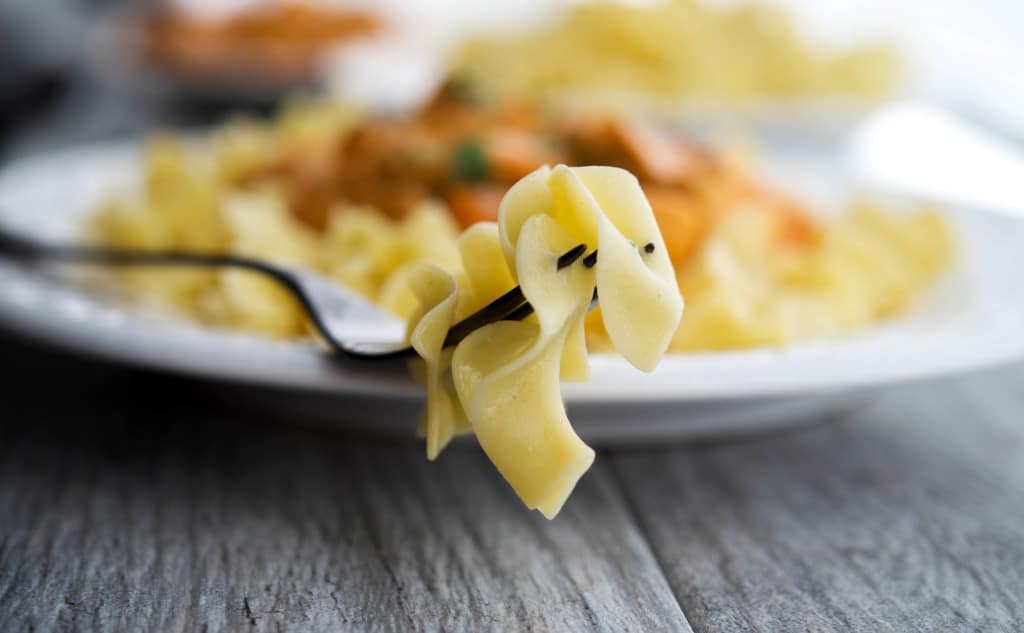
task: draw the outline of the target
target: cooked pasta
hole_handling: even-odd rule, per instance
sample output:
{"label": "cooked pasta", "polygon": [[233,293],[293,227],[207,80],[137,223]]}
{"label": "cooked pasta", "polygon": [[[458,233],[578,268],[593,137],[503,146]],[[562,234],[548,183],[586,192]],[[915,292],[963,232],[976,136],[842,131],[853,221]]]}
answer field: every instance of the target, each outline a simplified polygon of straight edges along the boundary
{"label": "cooked pasta", "polygon": [[[897,314],[916,299],[947,266],[954,252],[952,237],[939,212],[927,209],[895,210],[862,203],[834,222],[815,221],[790,198],[771,191],[717,155],[685,154],[693,172],[682,185],[640,180],[652,207],[678,282],[690,305],[668,347],[671,352],[781,345],[815,337],[841,334]],[[416,203],[404,217],[395,219],[370,206],[335,199],[320,228],[303,220],[307,197],[296,197],[292,176],[252,182],[249,174],[261,173],[284,156],[316,156],[325,152],[322,145],[352,124],[345,109],[305,104],[287,109],[273,127],[235,120],[206,144],[159,136],[146,146],[141,192],[113,196],[93,219],[95,237],[106,243],[141,249],[173,248],[242,253],[305,265],[340,281],[402,318],[408,318],[420,304],[407,283],[417,263],[430,262],[453,274],[460,283],[458,312],[469,313],[513,283],[503,249],[493,250],[486,223],[461,231],[455,214],[445,202],[428,197]],[[153,298],[207,324],[289,338],[308,334],[300,309],[275,286],[243,272],[137,270],[121,273],[121,279]],[[588,315],[586,326],[570,332],[571,348],[612,349],[604,324],[607,304]],[[562,359],[562,376],[584,375],[586,365]],[[594,150],[592,158],[601,161],[618,155]],[[631,171],[645,171],[638,162]],[[594,139],[589,146],[606,147]]]}
{"label": "cooked pasta", "polygon": [[[864,204],[836,222],[818,221],[793,198],[759,181],[751,171],[719,153],[630,120],[573,116],[546,121],[534,110],[499,104],[496,110],[464,99],[450,85],[417,114],[397,120],[360,116],[344,105],[306,100],[291,103],[270,123],[235,118],[203,141],[160,135],[145,145],[141,191],[113,196],[94,218],[94,234],[105,243],[141,249],[171,248],[248,254],[302,264],[337,279],[405,319],[419,304],[407,281],[416,263],[430,262],[455,275],[462,288],[458,311],[473,310],[513,278],[494,279],[479,271],[500,270],[506,255],[491,250],[489,230],[471,226],[478,220],[496,219],[501,200],[510,186],[545,163],[597,164],[621,166],[636,175],[651,206],[677,279],[691,305],[668,346],[670,352],[780,345],[813,337],[843,333],[898,313],[930,285],[952,258],[953,243],[941,216],[932,210],[890,211]],[[288,338],[308,334],[300,310],[277,288],[243,272],[125,271],[120,277],[153,297],[204,323]],[[606,304],[569,335],[570,348],[611,349],[612,342],[604,327]],[[561,363],[563,377],[585,372],[585,364],[567,362]]]}
{"label": "cooked pasta", "polygon": [[832,51],[804,39],[781,8],[760,2],[743,2],[728,6],[713,6],[700,0],[666,0],[650,3],[597,2],[575,5],[562,17],[522,33],[503,34],[469,40],[454,54],[455,73],[491,94],[547,98],[568,91],[652,97],[714,99],[732,101],[812,95],[844,95],[873,96],[891,93],[900,78],[900,56],[891,44],[873,41],[845,51]]}
{"label": "cooked pasta", "polygon": [[692,300],[670,348],[679,351],[777,346],[796,340],[839,335],[887,318],[903,310],[948,267],[954,248],[953,239],[941,215],[932,210],[892,211],[886,213],[863,201],[832,225],[814,245],[779,245],[780,226],[777,219],[748,210],[729,218],[687,266],[679,271],[679,288]]}
{"label": "cooked pasta", "polygon": [[[475,271],[462,284],[436,266],[422,265],[408,279],[422,306],[412,319],[411,342],[424,361],[427,398],[425,425],[428,458],[433,458],[449,439],[468,425],[493,463],[528,507],[553,519],[594,458],[594,452],[575,434],[566,416],[559,389],[559,379],[587,377],[586,349],[581,327],[595,291],[603,298],[604,325],[615,348],[640,370],[651,371],[666,350],[684,309],[670,261],[650,208],[635,178],[623,170],[607,167],[540,169],[511,188],[502,203],[497,225],[483,224],[461,239],[492,264],[481,269],[464,260],[463,268]],[[492,299],[508,289],[516,280],[535,312],[527,321],[501,321],[473,332],[450,352],[442,348],[444,337],[458,316],[459,293],[464,287],[470,296]],[[556,265],[558,256],[582,242],[600,253],[592,267],[580,262],[559,271]],[[504,253],[504,263],[492,255]]]}

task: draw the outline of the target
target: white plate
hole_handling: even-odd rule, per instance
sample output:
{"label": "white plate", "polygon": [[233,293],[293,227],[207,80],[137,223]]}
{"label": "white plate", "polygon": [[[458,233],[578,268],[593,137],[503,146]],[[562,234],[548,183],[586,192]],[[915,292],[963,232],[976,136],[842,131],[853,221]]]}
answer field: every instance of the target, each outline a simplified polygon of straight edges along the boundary
{"label": "white plate", "polygon": [[[751,432],[781,427],[852,404],[866,392],[902,381],[971,370],[1024,357],[1024,223],[997,216],[961,210],[949,213],[961,241],[960,265],[907,316],[838,340],[824,340],[777,349],[668,356],[653,374],[642,374],[614,355],[593,356],[593,381],[562,386],[580,433],[592,440],[644,440],[668,435],[689,438]],[[144,366],[262,387],[235,391],[273,402],[305,417],[327,418],[377,429],[411,430],[419,391],[401,366],[332,362],[310,343],[273,341],[243,334],[205,328],[162,314],[141,310],[39,270],[0,261],[0,324],[30,336],[90,354]],[[82,147],[23,160],[0,171],[0,220],[5,226],[48,239],[74,240],[88,214],[112,188],[133,186],[138,176],[138,155],[132,143]]]}

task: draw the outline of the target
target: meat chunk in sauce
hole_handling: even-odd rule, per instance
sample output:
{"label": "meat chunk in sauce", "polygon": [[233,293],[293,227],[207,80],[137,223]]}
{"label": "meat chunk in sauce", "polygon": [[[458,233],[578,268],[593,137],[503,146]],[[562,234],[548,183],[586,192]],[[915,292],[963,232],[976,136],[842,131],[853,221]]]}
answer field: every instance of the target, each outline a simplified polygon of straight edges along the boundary
{"label": "meat chunk in sauce", "polygon": [[699,245],[725,214],[739,205],[754,201],[767,212],[781,214],[786,220],[786,239],[806,243],[814,240],[818,229],[794,201],[754,183],[743,171],[698,144],[669,135],[641,123],[614,116],[542,117],[537,109],[510,102],[497,107],[483,105],[451,83],[417,113],[403,118],[370,118],[340,138],[326,141],[324,151],[289,157],[256,177],[282,180],[297,217],[314,228],[324,228],[329,214],[341,203],[371,206],[393,218],[401,218],[429,197],[444,200],[461,227],[496,218],[499,204],[508,187],[541,165],[559,163],[616,165],[635,173],[649,199],[673,262],[680,265]]}

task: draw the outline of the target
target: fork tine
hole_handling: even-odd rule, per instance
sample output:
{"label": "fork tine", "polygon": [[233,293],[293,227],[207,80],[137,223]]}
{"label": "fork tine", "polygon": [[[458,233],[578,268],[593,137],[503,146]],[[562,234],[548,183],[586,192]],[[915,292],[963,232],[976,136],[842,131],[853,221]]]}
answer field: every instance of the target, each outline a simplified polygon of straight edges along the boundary
{"label": "fork tine", "polygon": [[[578,260],[586,251],[586,244],[580,244],[559,257],[557,263],[559,271]],[[533,313],[533,306],[524,300],[520,305],[497,320],[521,320]],[[598,250],[596,249],[581,260],[584,266],[591,268],[596,264],[598,256]],[[650,254],[656,249],[654,243],[646,243],[643,248],[643,252]],[[591,299],[590,310],[594,307],[599,299],[596,288]],[[461,338],[449,344],[456,344],[468,335],[471,330],[461,333]],[[459,325],[480,314],[479,312],[463,320]],[[449,346],[447,337],[444,346]],[[455,329],[449,331],[449,337]],[[518,285],[513,291],[519,290]],[[488,324],[484,322],[480,326]],[[491,306],[489,304],[484,310]]]}
{"label": "fork tine", "polygon": [[[532,313],[533,309],[525,299],[520,286],[516,286],[481,309],[461,320],[450,329],[444,341],[444,348],[456,345],[472,332],[487,324],[502,320],[520,320]],[[577,261],[586,251],[587,244],[579,244],[557,258],[557,269],[561,270]]]}
{"label": "fork tine", "polygon": [[581,256],[586,252],[587,244],[580,244],[560,256],[557,261],[557,269],[561,270],[575,262]]}
{"label": "fork tine", "polygon": [[474,313],[466,317],[451,327],[444,341],[444,348],[456,345],[472,332],[490,323],[505,319],[508,315],[526,302],[520,286],[516,286]]}

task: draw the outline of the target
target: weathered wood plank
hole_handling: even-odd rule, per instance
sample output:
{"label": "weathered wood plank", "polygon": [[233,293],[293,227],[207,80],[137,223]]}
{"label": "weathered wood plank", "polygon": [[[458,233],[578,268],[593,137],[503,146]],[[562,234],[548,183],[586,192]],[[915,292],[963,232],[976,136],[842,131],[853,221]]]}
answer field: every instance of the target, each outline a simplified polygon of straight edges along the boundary
{"label": "weathered wood plank", "polygon": [[1024,631],[1024,368],[1018,367],[968,378],[902,388],[842,421],[794,433],[740,444],[618,454],[613,461],[625,492],[695,631]]}
{"label": "weathered wood plank", "polygon": [[[426,463],[420,445],[380,443],[280,424],[279,420],[245,419],[182,381],[124,372],[95,376],[91,384],[75,386],[81,375],[53,363],[25,372],[12,387],[0,434],[0,630],[283,630],[306,631],[375,630],[689,630],[685,618],[606,468],[598,467],[586,479],[555,523],[524,510],[474,445],[453,448],[434,464]],[[69,390],[49,398],[55,380]]]}

